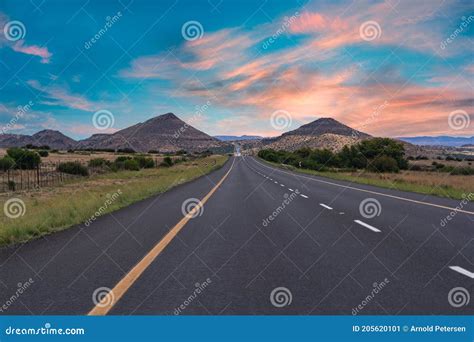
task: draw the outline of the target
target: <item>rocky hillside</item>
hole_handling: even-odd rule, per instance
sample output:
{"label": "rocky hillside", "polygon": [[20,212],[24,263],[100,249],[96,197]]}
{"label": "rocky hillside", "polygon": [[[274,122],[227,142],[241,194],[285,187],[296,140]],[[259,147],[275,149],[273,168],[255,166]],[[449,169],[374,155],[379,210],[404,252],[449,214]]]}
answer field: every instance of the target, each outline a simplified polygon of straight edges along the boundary
{"label": "rocky hillside", "polygon": [[319,148],[317,149],[327,148],[333,151],[339,151],[344,145],[351,145],[363,139],[372,137],[367,134],[351,128],[331,118],[321,118],[300,127],[292,131],[285,133],[280,136],[275,138],[265,139],[262,141],[264,148],[280,149],[289,151],[293,151],[302,147]]}
{"label": "rocky hillside", "polygon": [[31,136],[27,135],[12,134],[8,134],[0,135],[0,147],[22,147],[26,145],[31,144],[37,146],[43,146],[47,145],[52,149],[58,149],[65,150],[74,147],[77,143],[76,141],[66,136],[59,131],[51,130],[44,130],[39,132],[38,132]]}
{"label": "rocky hillside", "polygon": [[77,146],[79,148],[112,149],[119,149],[130,148],[136,151],[143,152],[154,150],[162,152],[174,152],[182,149],[188,151],[203,151],[207,149],[214,149],[223,147],[223,144],[216,139],[189,125],[172,113],[167,113],[118,131],[113,134],[99,134],[94,135],[89,138],[79,142]]}

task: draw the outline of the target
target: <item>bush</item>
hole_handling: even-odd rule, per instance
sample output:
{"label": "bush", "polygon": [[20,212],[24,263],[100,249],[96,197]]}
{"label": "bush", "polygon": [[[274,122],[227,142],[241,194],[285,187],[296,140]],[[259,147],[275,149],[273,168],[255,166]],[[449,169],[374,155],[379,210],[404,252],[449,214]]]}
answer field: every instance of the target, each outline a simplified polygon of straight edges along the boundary
{"label": "bush", "polygon": [[140,168],[151,168],[155,167],[155,163],[153,159],[148,157],[141,156],[137,156],[133,158],[138,162]]}
{"label": "bush", "polygon": [[120,156],[116,158],[115,162],[117,163],[124,162],[128,160],[131,160],[132,158],[128,156]]}
{"label": "bush", "polygon": [[162,163],[160,164],[161,166],[170,167],[173,165],[173,160],[168,156],[164,158]]}
{"label": "bush", "polygon": [[131,148],[125,148],[121,149],[118,149],[117,152],[122,153],[128,153],[132,154],[136,153],[135,150],[134,150]]}
{"label": "bush", "polygon": [[15,162],[11,157],[7,156],[0,158],[0,170],[5,171],[14,168]]}
{"label": "bush", "polygon": [[38,153],[40,156],[41,157],[47,157],[49,156],[49,152],[46,150],[39,150]]}
{"label": "bush", "polygon": [[9,148],[7,151],[7,155],[14,160],[16,168],[21,169],[35,169],[39,165],[41,161],[41,157],[35,152],[19,148]]}
{"label": "bush", "polygon": [[138,161],[134,159],[128,159],[130,160],[126,160],[123,165],[125,170],[129,170],[136,171],[140,170],[140,167]]}
{"label": "bush", "polygon": [[89,173],[87,168],[80,163],[78,162],[63,162],[65,163],[60,163],[57,168],[57,171],[69,174],[85,176],[88,176]]}
{"label": "bush", "polygon": [[89,167],[102,167],[107,165],[109,163],[103,158],[96,158],[89,160],[89,164],[88,162]]}
{"label": "bush", "polygon": [[397,162],[394,158],[386,156],[379,156],[372,160],[369,165],[369,170],[373,171],[374,172],[399,172],[399,168]]}

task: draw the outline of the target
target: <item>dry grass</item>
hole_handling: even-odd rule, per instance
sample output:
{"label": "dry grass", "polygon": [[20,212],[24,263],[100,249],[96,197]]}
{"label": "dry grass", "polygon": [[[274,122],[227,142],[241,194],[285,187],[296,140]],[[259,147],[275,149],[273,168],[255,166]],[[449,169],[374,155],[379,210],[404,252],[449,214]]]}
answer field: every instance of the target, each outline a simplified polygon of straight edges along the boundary
{"label": "dry grass", "polygon": [[[338,180],[343,180],[361,184],[371,185],[403,191],[407,191],[444,197],[455,199],[464,199],[467,194],[474,193],[474,176],[454,175],[444,172],[408,171],[402,171],[399,173],[389,173],[381,174],[364,171],[354,172],[320,172],[311,170],[297,169],[291,166],[271,163],[274,166],[293,170],[298,172],[325,177]],[[270,163],[262,159],[263,162]]]}
{"label": "dry grass", "polygon": [[[78,161],[84,164],[86,164],[89,160],[97,158],[102,158],[106,160],[113,161],[120,156],[133,156],[133,154],[118,153],[108,152],[100,152],[78,151],[74,153],[70,153],[65,151],[60,151],[56,153],[51,153],[49,150],[49,157],[42,157],[41,159],[43,163],[53,163],[73,161]],[[152,158],[159,163],[161,163],[164,157],[163,155],[149,154],[145,154]],[[0,157],[6,155],[6,148],[0,148]]]}
{"label": "dry grass", "polygon": [[4,215],[0,216],[0,245],[22,242],[84,222],[97,212],[113,194],[120,193],[105,210],[102,214],[113,211],[150,196],[164,192],[177,185],[187,182],[221,167],[228,158],[224,156],[213,156],[178,164],[170,168],[163,168],[145,169],[138,171],[124,171],[99,175],[84,179],[78,180],[53,188],[46,188],[32,192],[26,192],[0,196],[1,209],[9,198],[19,198],[25,203],[25,215],[18,218],[10,218]]}

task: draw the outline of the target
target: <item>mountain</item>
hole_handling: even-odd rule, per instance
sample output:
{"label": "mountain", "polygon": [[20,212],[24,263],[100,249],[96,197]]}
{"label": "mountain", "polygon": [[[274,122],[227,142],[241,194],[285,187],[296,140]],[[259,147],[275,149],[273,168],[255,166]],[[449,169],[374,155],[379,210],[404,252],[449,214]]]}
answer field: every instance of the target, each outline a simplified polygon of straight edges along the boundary
{"label": "mountain", "polygon": [[296,129],[285,133],[278,137],[274,138],[262,139],[265,148],[281,149],[291,151],[304,147],[316,148],[320,149],[327,148],[334,151],[338,151],[346,145],[352,145],[361,140],[372,137],[370,135],[356,130],[349,127],[332,118],[321,118],[304,125]]}
{"label": "mountain", "polygon": [[58,149],[65,150],[74,147],[78,142],[68,137],[59,131],[47,129],[36,133],[32,135],[34,141],[33,145],[42,146],[46,145],[53,149]]}
{"label": "mountain", "polygon": [[397,139],[411,143],[416,145],[437,146],[444,146],[459,147],[465,145],[474,144],[474,136],[470,137],[463,137],[441,136],[420,136],[416,137],[401,137]]}
{"label": "mountain", "polygon": [[212,137],[184,122],[172,113],[167,113],[134,125],[111,134],[97,134],[78,143],[77,148],[116,149],[130,148],[138,152],[147,152],[151,150],[156,150],[162,152],[174,152],[183,149],[187,151],[202,151],[210,149],[222,148],[224,144]]}
{"label": "mountain", "polygon": [[0,147],[22,147],[28,144],[31,144],[37,146],[42,146],[46,145],[53,149],[66,149],[71,148],[75,146],[77,142],[58,131],[52,130],[44,130],[39,132],[38,132],[31,136],[27,135],[13,134],[8,134],[0,135]]}
{"label": "mountain", "polygon": [[252,140],[260,140],[264,138],[260,136],[246,135],[239,136],[225,135],[219,135],[213,137],[221,141],[233,141]]}

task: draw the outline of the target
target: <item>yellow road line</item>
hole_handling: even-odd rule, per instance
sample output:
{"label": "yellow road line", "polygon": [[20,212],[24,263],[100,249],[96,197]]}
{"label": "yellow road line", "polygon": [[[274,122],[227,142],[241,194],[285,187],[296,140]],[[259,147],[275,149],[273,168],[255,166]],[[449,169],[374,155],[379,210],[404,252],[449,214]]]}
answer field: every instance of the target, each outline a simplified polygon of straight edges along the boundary
{"label": "yellow road line", "polygon": [[157,257],[167,246],[179,232],[194,215],[200,211],[202,207],[214,193],[224,181],[232,170],[235,160],[234,159],[230,168],[227,172],[221,179],[201,201],[185,216],[154,246],[150,252],[127,273],[125,277],[120,280],[115,286],[87,315],[106,315],[128,290]]}
{"label": "yellow road line", "polygon": [[305,176],[297,173],[298,172],[292,172],[292,173],[273,167],[268,166],[254,159],[255,162],[267,168],[287,174],[296,176],[297,177],[305,178],[314,181],[327,184],[349,189],[364,192],[387,197],[399,200],[416,203],[418,204],[430,206],[439,208],[453,211],[467,214],[474,215],[474,212],[469,211],[437,204],[407,198],[388,194],[378,192],[364,189],[351,186],[343,185],[336,183]]}

